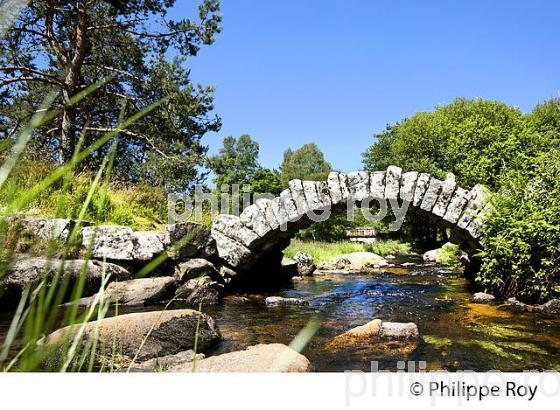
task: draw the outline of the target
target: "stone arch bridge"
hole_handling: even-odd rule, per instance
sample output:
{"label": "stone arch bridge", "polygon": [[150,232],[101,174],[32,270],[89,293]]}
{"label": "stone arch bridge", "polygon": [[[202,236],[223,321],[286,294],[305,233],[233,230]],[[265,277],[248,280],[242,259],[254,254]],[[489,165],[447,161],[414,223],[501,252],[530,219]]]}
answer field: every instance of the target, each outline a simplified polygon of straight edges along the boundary
{"label": "stone arch bridge", "polygon": [[457,186],[453,174],[448,174],[446,180],[442,181],[427,173],[409,172],[403,173],[401,167],[389,166],[386,171],[367,172],[361,171],[345,174],[331,171],[326,181],[303,181],[296,179],[289,182],[289,187],[274,199],[259,199],[253,204],[245,208],[239,216],[223,214],[216,216],[210,233],[216,242],[219,257],[237,270],[250,270],[261,264],[274,263],[298,231],[312,225],[316,219],[310,218],[310,211],[315,213],[327,210],[340,210],[352,204],[359,205],[370,200],[408,202],[410,208],[427,216],[429,221],[451,230],[451,241],[472,254],[483,242],[482,233],[484,212],[488,210],[488,192],[479,184],[469,191]]}

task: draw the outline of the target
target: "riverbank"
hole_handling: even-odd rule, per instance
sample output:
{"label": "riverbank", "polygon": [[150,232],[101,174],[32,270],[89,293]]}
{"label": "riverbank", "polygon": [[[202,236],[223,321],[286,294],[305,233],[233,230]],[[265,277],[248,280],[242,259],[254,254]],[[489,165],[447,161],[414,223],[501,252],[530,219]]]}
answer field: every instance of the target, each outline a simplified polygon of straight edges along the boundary
{"label": "riverbank", "polygon": [[333,242],[313,241],[305,241],[297,239],[292,239],[289,246],[284,251],[284,256],[293,259],[298,252],[302,252],[311,256],[317,265],[324,262],[328,262],[335,257],[345,254],[357,252],[371,252],[383,257],[390,255],[415,255],[411,250],[410,244],[405,243],[395,240],[381,240],[371,244],[346,241]]}

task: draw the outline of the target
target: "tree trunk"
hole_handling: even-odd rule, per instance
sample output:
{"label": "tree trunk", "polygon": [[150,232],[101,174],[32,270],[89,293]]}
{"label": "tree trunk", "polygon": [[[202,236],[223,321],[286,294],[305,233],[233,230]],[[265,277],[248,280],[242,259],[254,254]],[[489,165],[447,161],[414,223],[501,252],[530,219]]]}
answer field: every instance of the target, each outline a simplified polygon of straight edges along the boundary
{"label": "tree trunk", "polygon": [[66,106],[62,114],[61,135],[60,145],[59,152],[59,161],[61,165],[70,161],[71,160],[75,150],[76,142],[74,131],[75,114],[75,110],[67,105]]}
{"label": "tree trunk", "polygon": [[65,84],[63,94],[64,105],[61,128],[61,136],[59,152],[59,161],[62,163],[68,163],[73,157],[76,145],[76,138],[75,121],[76,115],[75,108],[70,105],[72,96],[78,91],[81,72],[86,52],[87,18],[87,13],[88,1],[82,1],[78,8],[78,17],[75,36],[74,54],[68,65],[68,71],[65,78]]}

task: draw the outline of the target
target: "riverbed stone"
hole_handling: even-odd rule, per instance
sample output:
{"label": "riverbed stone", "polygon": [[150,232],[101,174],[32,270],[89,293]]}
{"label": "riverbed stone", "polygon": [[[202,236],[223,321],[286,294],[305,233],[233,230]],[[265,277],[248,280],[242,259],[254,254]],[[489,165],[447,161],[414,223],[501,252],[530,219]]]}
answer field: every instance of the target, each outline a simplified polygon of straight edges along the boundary
{"label": "riverbed stone", "polygon": [[175,293],[176,298],[184,300],[187,305],[199,306],[199,304],[206,305],[214,305],[220,303],[223,297],[224,286],[216,281],[207,276],[197,278],[188,280],[185,283],[178,287]]}
{"label": "riverbed stone", "polygon": [[317,268],[312,257],[304,252],[297,252],[295,256],[294,255],[294,260],[297,264],[297,268],[299,275],[304,276],[308,276],[312,275]]}
{"label": "riverbed stone", "polygon": [[[332,259],[329,263],[332,266],[340,266],[344,265],[343,269],[350,270],[361,270],[371,268],[377,268],[381,267],[386,266],[388,262],[382,257],[374,253],[370,252],[355,252],[351,253],[340,255]],[[349,264],[345,263],[349,260]],[[334,269],[340,269],[339,267]]]}
{"label": "riverbed stone", "polygon": [[348,268],[349,268],[352,263],[347,257],[340,255],[342,256],[337,256],[335,257],[328,263],[329,269],[338,270],[344,270]]}
{"label": "riverbed stone", "polygon": [[[304,356],[283,344],[273,343],[275,344],[260,344],[248,347],[246,350],[227,353],[198,360],[194,364],[194,372],[234,372],[238,373],[263,372],[308,372],[312,369],[309,360]],[[186,363],[169,367],[169,371],[174,372],[193,372],[193,363]]]}
{"label": "riverbed stone", "polygon": [[84,325],[78,324],[59,329],[46,337],[41,343],[50,346],[62,346],[83,330],[81,341],[82,345],[86,344],[88,339],[97,333],[98,341],[99,356],[111,357],[112,345],[116,342],[121,354],[130,358],[135,357],[140,362],[153,358],[176,354],[182,351],[193,349],[196,343],[198,352],[204,352],[215,345],[222,337],[213,319],[209,316],[194,310],[186,309],[132,313],[89,322]]}
{"label": "riverbed stone", "polygon": [[298,298],[288,298],[277,296],[270,296],[265,299],[265,304],[268,306],[286,306],[290,305],[305,306],[310,304],[306,301],[302,299]]}
{"label": "riverbed stone", "polygon": [[221,281],[222,277],[212,262],[205,259],[199,258],[192,258],[180,263],[175,267],[174,278],[178,284],[182,284],[191,279],[195,279],[204,276],[208,276],[217,281]]}
{"label": "riverbed stone", "polygon": [[192,365],[193,361],[197,360],[198,361],[204,359],[206,355],[199,353],[195,354],[194,350],[186,350],[188,351],[183,351],[176,354],[154,358],[138,363],[134,363],[130,369],[131,372],[161,372],[166,371],[171,367]]}
{"label": "riverbed stone", "polygon": [[529,305],[526,304],[518,300],[514,297],[511,297],[505,301],[504,305],[500,306],[500,308],[515,312],[527,312],[531,310],[529,306]]}
{"label": "riverbed stone", "polygon": [[418,326],[414,323],[407,323],[387,322],[383,322],[381,327],[381,331],[380,333],[381,337],[400,339],[404,339],[417,338],[419,335]]}
{"label": "riverbed stone", "polygon": [[132,261],[145,261],[150,260],[159,254],[163,253],[164,248],[161,235],[156,232],[143,232],[133,231],[131,228],[122,226],[91,226],[93,227],[83,227],[82,232],[83,238],[82,247],[85,251],[91,249],[93,258],[113,260]]}
{"label": "riverbed stone", "polygon": [[10,268],[0,283],[0,307],[9,308],[17,304],[23,292],[26,287],[33,288],[40,283],[44,275],[46,285],[50,286],[59,272],[61,272],[61,278],[68,278],[70,288],[76,283],[82,274],[86,274],[82,296],[91,296],[101,288],[104,274],[111,280],[126,280],[132,277],[131,273],[124,268],[115,264],[94,260],[69,260],[65,261],[36,257],[17,260]]}
{"label": "riverbed stone", "polygon": [[495,296],[484,292],[478,292],[473,295],[473,302],[478,303],[490,303],[496,300]]}
{"label": "riverbed stone", "polygon": [[336,337],[337,338],[344,338],[348,337],[353,338],[368,338],[380,336],[382,325],[382,321],[379,319],[375,319],[363,325],[355,327]]}
{"label": "riverbed stone", "polygon": [[560,299],[553,299],[543,304],[535,306],[534,310],[541,313],[552,314],[559,314],[560,312]]}

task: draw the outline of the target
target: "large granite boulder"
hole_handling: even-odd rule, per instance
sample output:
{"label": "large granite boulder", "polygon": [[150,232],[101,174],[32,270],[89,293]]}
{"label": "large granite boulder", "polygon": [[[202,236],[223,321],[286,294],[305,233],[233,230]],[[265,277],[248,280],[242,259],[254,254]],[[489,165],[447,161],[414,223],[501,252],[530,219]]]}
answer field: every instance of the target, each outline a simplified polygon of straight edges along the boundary
{"label": "large granite boulder", "polygon": [[221,355],[208,357],[201,360],[196,360],[194,367],[192,362],[171,366],[167,369],[172,372],[237,372],[241,373],[256,372],[307,372],[311,371],[311,365],[308,359],[304,356],[283,344],[273,343],[275,344],[260,344],[248,347],[246,350],[227,353]]}
{"label": "large granite boulder", "polygon": [[[110,283],[105,290],[103,295],[106,301],[123,306],[147,306],[163,302],[172,298],[174,290],[177,286],[175,280],[171,277],[156,277],[152,278],[142,278]],[[97,298],[95,295],[70,303],[82,306],[89,306],[93,304]]]}
{"label": "large granite boulder", "polygon": [[91,248],[92,258],[126,261],[147,261],[164,252],[164,248],[161,235],[155,232],[137,232],[128,227],[120,226],[94,226],[83,228],[82,233],[83,236],[82,247],[85,251]]}
{"label": "large granite boulder", "polygon": [[37,238],[44,241],[55,240],[65,242],[69,237],[72,231],[76,225],[76,221],[71,219],[53,218],[23,218],[17,220],[20,224],[30,232]]}
{"label": "large granite boulder", "polygon": [[71,260],[63,261],[35,257],[17,260],[11,267],[0,283],[1,290],[0,307],[9,308],[16,306],[23,291],[28,286],[32,288],[41,282],[44,277],[46,285],[50,286],[59,273],[61,278],[69,281],[70,290],[81,276],[85,274],[85,280],[82,295],[87,296],[94,294],[101,289],[103,274],[111,280],[126,280],[132,278],[130,272],[118,265],[95,260]]}
{"label": "large granite boulder", "polygon": [[174,260],[185,258],[193,258],[197,257],[204,258],[208,258],[217,254],[216,244],[211,235],[210,229],[200,224],[193,222],[186,222],[182,223],[165,225],[163,240],[163,244],[170,258]]}
{"label": "large granite boulder", "polygon": [[[158,311],[134,313],[88,322],[83,329],[81,337],[81,342],[84,346],[90,338],[96,335],[99,341],[97,345],[99,356],[111,357],[113,346],[118,346],[118,354],[131,358],[136,357],[138,362],[158,357],[176,354],[194,348],[195,343],[199,352],[203,352],[210,348],[221,339],[221,335],[213,319],[207,315],[190,309]],[[54,355],[50,360],[58,360],[65,355],[57,349],[61,349],[82,331],[80,323],[57,330],[50,334],[40,343],[45,346],[56,348],[59,353]]]}

